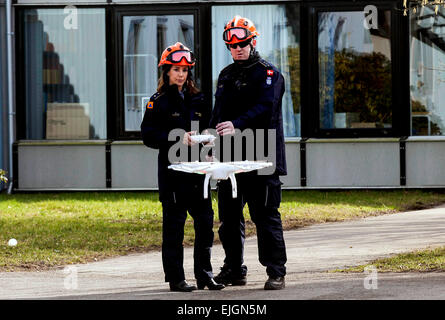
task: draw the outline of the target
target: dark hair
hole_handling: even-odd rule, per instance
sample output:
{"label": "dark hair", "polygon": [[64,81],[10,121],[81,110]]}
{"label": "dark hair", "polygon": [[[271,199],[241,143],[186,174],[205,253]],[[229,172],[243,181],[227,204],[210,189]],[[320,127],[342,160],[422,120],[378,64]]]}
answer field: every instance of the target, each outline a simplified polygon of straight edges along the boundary
{"label": "dark hair", "polygon": [[[169,85],[169,77],[167,73],[169,72],[172,66],[173,65],[167,64],[166,64],[162,66],[162,70],[161,75],[158,81],[158,84],[157,91],[161,93],[166,91]],[[192,94],[196,94],[200,92],[192,78],[191,68],[189,66],[188,69],[187,77],[186,81],[185,86],[189,93]]]}

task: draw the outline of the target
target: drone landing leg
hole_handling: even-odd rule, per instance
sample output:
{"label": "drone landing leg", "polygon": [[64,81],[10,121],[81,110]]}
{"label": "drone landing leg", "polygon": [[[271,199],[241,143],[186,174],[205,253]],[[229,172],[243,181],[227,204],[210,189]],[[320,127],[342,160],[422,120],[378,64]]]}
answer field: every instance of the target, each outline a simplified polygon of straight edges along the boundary
{"label": "drone landing leg", "polygon": [[209,182],[211,174],[206,174],[204,182],[204,199],[207,199],[208,197],[208,192]]}
{"label": "drone landing leg", "polygon": [[230,181],[231,179],[232,189],[232,196],[233,198],[237,198],[237,184],[235,176],[235,174],[233,173],[229,175]]}

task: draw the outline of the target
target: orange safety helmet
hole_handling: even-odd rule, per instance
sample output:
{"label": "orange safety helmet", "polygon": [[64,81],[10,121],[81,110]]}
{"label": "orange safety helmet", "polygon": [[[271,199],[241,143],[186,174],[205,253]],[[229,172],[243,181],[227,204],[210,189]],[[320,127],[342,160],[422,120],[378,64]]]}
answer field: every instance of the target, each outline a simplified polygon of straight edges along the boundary
{"label": "orange safety helmet", "polygon": [[181,66],[187,66],[191,67],[195,65],[195,58],[193,52],[188,48],[180,42],[175,43],[175,44],[168,47],[163,51],[158,67],[167,64]]}
{"label": "orange safety helmet", "polygon": [[223,35],[223,39],[227,45],[243,42],[247,40],[255,37],[259,35],[253,22],[247,18],[241,17],[237,15],[225,25]]}

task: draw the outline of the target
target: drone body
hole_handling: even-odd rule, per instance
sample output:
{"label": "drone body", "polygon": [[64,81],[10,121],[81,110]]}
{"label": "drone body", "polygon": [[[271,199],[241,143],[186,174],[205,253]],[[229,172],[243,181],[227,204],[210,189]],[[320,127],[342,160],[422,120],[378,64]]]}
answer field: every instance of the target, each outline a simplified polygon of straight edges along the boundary
{"label": "drone body", "polygon": [[206,175],[204,183],[204,198],[208,199],[208,186],[210,178],[216,180],[225,180],[230,179],[232,184],[232,197],[237,198],[237,185],[235,177],[235,173],[247,172],[272,166],[272,162],[256,161],[245,161],[225,162],[183,162],[170,165],[168,168],[179,171],[191,173],[205,174]]}

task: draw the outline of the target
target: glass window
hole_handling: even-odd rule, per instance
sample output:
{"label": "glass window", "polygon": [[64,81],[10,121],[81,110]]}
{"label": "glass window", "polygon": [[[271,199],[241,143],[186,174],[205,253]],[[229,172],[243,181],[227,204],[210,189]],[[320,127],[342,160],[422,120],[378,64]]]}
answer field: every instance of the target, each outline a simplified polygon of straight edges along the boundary
{"label": "glass window", "polygon": [[73,7],[69,9],[29,9],[24,12],[24,60],[26,107],[26,139],[106,139],[106,58],[105,35],[105,9],[77,9]]}
{"label": "glass window", "polygon": [[432,8],[426,6],[419,9],[418,13],[412,14],[410,19],[411,29],[410,76],[411,118],[411,125],[412,135],[420,135],[425,136],[445,134],[445,102],[444,98],[445,86],[445,8],[439,5],[439,10],[436,16],[433,6]]}
{"label": "glass window", "polygon": [[291,137],[300,136],[300,48],[299,44],[300,24],[299,6],[294,4],[281,5],[253,5],[231,6],[212,6],[212,66],[213,92],[215,92],[218,76],[222,69],[234,62],[222,39],[223,26],[236,15],[247,17],[254,23],[259,33],[257,40],[257,48],[262,58],[275,65],[282,73],[285,79],[285,93],[283,99],[283,120],[285,136]]}
{"label": "glass window", "polygon": [[140,126],[144,113],[144,107],[150,96],[156,92],[159,75],[159,70],[158,65],[160,56],[165,48],[179,41],[194,51],[194,32],[193,15],[167,15],[165,16],[124,16],[123,20],[124,38],[123,44],[124,60],[124,103],[125,131],[140,131]]}
{"label": "glass window", "polygon": [[365,16],[363,11],[347,12],[319,12],[318,17],[318,52],[319,74],[319,101],[320,129],[360,128],[392,128],[391,49],[391,11],[378,10],[378,23],[370,25],[365,24]]}

